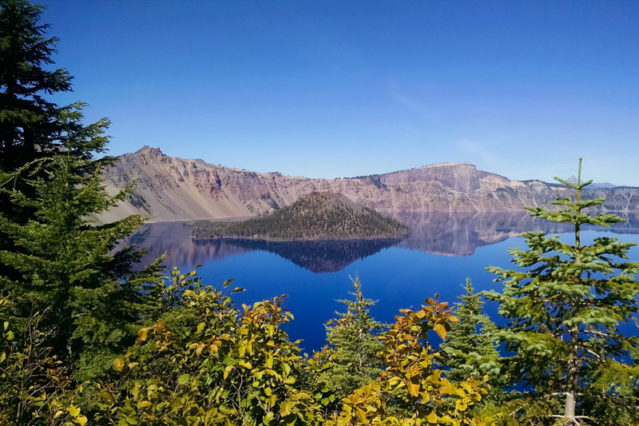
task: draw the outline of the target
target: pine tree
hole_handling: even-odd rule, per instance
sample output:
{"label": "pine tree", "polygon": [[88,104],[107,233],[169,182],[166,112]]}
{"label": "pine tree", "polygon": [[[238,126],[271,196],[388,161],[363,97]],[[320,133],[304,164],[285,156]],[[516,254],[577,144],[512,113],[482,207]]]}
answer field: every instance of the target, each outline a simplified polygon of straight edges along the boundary
{"label": "pine tree", "polygon": [[[49,25],[38,23],[42,10],[42,6],[34,5],[25,0],[0,0],[0,173],[11,173],[30,162],[46,156],[60,147],[63,130],[60,114],[62,109],[44,96],[71,90],[71,76],[64,68],[50,69],[53,63],[52,56],[56,51],[57,38],[45,36]],[[7,192],[0,192],[0,212],[14,220],[24,224],[34,213],[32,209],[19,206],[11,202]],[[0,231],[0,249],[13,250],[13,243],[9,237]],[[17,277],[17,272],[0,263],[0,275]],[[17,188],[28,196],[33,196],[32,189],[21,182],[16,182]],[[47,178],[43,173],[39,178]]]}
{"label": "pine tree", "polygon": [[103,133],[109,123],[106,119],[87,125],[82,123],[81,102],[60,108],[44,99],[42,95],[70,89],[68,73],[63,70],[45,71],[43,65],[50,64],[56,38],[45,38],[46,25],[37,24],[41,8],[20,0],[0,0],[0,109],[0,262],[0,295],[10,297],[16,307],[15,325],[25,324],[30,316],[39,312],[39,325],[45,328],[48,339],[44,344],[51,346],[54,355],[76,369],[80,377],[91,376],[108,367],[114,354],[133,342],[136,330],[144,319],[152,314],[158,270],[157,264],[139,274],[131,272],[132,263],[140,259],[141,253],[130,247],[115,251],[116,245],[142,223],[142,218],[134,216],[106,225],[98,226],[90,220],[127,196],[128,190],[111,197],[107,194],[100,179],[101,168],[112,161],[111,157],[93,158],[105,151],[108,138]]}
{"label": "pine tree", "polygon": [[[100,161],[80,158],[73,153],[73,144],[85,139],[88,144],[102,138],[101,133],[107,122],[100,122],[68,133],[69,146],[65,151],[39,161],[10,176],[14,178],[2,187],[10,194],[12,204],[35,210],[35,217],[23,225],[0,215],[0,229],[14,240],[16,250],[0,250],[0,262],[19,272],[19,279],[1,277],[0,281],[25,318],[32,312],[46,312],[40,322],[43,326],[52,328],[50,344],[60,358],[82,370],[82,375],[90,375],[109,365],[114,355],[132,342],[140,322],[154,305],[152,298],[156,296],[157,265],[139,273],[130,272],[132,263],[139,260],[141,253],[130,247],[114,252],[116,245],[143,222],[138,215],[108,225],[96,226],[89,218],[104,211],[126,196],[126,191],[111,197],[106,194],[100,176]],[[12,188],[12,182],[25,181],[34,191],[35,197],[31,198]],[[50,179],[36,179],[28,175],[42,170],[50,175]],[[74,111],[74,123],[80,116]]]}
{"label": "pine tree", "polygon": [[377,337],[377,333],[385,328],[385,325],[375,320],[370,314],[370,308],[375,305],[375,301],[365,298],[362,293],[360,281],[358,277],[353,281],[354,291],[352,300],[345,299],[338,301],[346,305],[346,312],[337,313],[338,318],[329,322],[327,326],[327,340],[331,348],[330,353],[330,367],[324,373],[321,380],[335,397],[339,401],[361,386],[370,382],[380,371],[383,360],[380,354],[383,348],[383,344]]}
{"label": "pine tree", "polygon": [[44,155],[54,147],[59,145],[58,140],[62,130],[58,115],[59,108],[56,104],[45,99],[42,95],[71,90],[69,73],[64,69],[47,70],[46,66],[51,64],[57,38],[53,37],[47,38],[45,33],[49,26],[38,22],[43,6],[33,5],[23,0],[0,0],[0,89],[0,104],[2,108],[0,112],[0,170],[11,171],[40,156]]}
{"label": "pine tree", "polygon": [[[639,366],[636,362],[639,351],[639,338],[621,335],[619,325],[637,318],[639,286],[635,276],[639,271],[639,262],[626,262],[628,249],[635,243],[624,243],[609,237],[596,237],[591,244],[584,244],[581,238],[582,225],[608,226],[623,220],[612,214],[588,215],[586,209],[603,205],[604,199],[582,199],[582,190],[593,181],[581,182],[581,158],[577,182],[573,183],[557,178],[559,182],[575,190],[575,199],[559,198],[554,203],[559,209],[551,212],[540,207],[529,208],[532,215],[554,222],[571,223],[574,227],[574,239],[570,243],[561,241],[558,236],[549,237],[539,232],[524,233],[528,250],[513,249],[509,252],[520,269],[508,270],[496,267],[489,268],[504,285],[503,293],[487,292],[488,298],[499,302],[499,313],[510,321],[498,334],[507,344],[506,349],[515,354],[507,360],[532,404],[525,407],[519,412],[530,417],[534,413],[538,422],[548,422],[550,418],[561,419],[562,424],[577,424],[584,420],[604,424],[630,424],[638,421],[636,391]],[[552,412],[563,405],[563,412]]]}
{"label": "pine tree", "polygon": [[479,294],[475,293],[470,279],[466,279],[466,295],[460,296],[461,302],[456,305],[455,314],[459,322],[452,324],[446,338],[441,347],[444,357],[443,363],[450,368],[446,373],[448,378],[454,383],[458,384],[469,378],[481,379],[485,376],[489,376],[489,383],[493,394],[500,391],[504,379],[498,352],[493,341],[491,333],[495,327],[493,323],[482,311],[483,303]]}

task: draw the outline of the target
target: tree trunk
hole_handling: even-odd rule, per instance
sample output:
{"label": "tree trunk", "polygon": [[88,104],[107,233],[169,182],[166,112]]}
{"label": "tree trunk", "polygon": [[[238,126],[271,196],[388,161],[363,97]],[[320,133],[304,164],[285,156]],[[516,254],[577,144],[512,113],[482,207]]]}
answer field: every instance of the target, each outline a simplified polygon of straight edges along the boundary
{"label": "tree trunk", "polygon": [[564,418],[565,420],[564,425],[569,425],[576,424],[575,419],[575,405],[576,405],[574,392],[571,391],[566,393],[565,409],[564,414]]}

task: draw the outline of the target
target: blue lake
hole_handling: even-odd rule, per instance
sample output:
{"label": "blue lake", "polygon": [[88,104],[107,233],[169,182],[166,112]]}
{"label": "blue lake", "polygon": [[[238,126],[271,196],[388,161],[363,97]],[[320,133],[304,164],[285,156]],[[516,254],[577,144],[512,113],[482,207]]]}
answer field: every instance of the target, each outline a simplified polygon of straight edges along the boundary
{"label": "blue lake", "polygon": [[[533,219],[523,214],[436,214],[404,215],[399,218],[412,227],[412,234],[404,240],[289,243],[270,243],[251,241],[192,241],[188,223],[159,223],[146,225],[130,239],[139,246],[148,248],[147,262],[166,252],[168,267],[177,266],[184,272],[200,264],[199,273],[205,283],[220,286],[227,279],[233,279],[233,285],[245,288],[246,292],[234,294],[236,303],[249,303],[284,294],[288,295],[286,306],[296,317],[286,328],[292,339],[303,339],[301,346],[306,353],[322,347],[325,341],[324,324],[345,306],[336,300],[348,298],[352,288],[351,278],[359,277],[365,297],[379,301],[371,310],[376,320],[392,322],[399,309],[421,305],[425,298],[438,294],[440,300],[454,303],[463,292],[462,286],[468,276],[477,290],[498,289],[502,286],[493,282],[494,276],[484,269],[490,265],[512,267],[508,249],[516,247],[525,248],[525,240],[518,235],[528,230],[544,230],[571,242],[570,228]],[[611,230],[585,230],[582,235],[585,242],[598,235],[615,236],[622,241],[639,242],[639,219],[628,216],[628,222],[617,225]],[[486,312],[497,321],[496,306],[487,303]],[[639,260],[639,248],[633,247],[630,252],[630,260]]]}

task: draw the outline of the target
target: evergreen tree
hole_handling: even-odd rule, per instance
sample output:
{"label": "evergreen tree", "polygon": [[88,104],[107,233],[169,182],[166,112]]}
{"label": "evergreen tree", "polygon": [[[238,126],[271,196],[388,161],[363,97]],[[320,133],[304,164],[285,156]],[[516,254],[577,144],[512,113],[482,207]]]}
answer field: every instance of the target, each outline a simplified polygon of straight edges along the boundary
{"label": "evergreen tree", "polygon": [[639,262],[626,262],[628,249],[635,243],[624,243],[609,237],[596,237],[591,244],[584,244],[581,238],[582,225],[608,226],[623,220],[612,214],[589,215],[584,210],[604,204],[604,199],[582,200],[582,191],[591,181],[581,182],[581,158],[577,183],[555,178],[575,190],[575,199],[562,198],[553,203],[561,208],[551,212],[540,207],[528,208],[533,215],[554,222],[571,223],[574,227],[574,239],[570,243],[561,241],[558,236],[549,237],[539,232],[524,233],[528,250],[514,249],[510,251],[518,270],[507,270],[496,267],[489,268],[505,286],[503,293],[488,292],[487,297],[500,303],[499,313],[510,321],[498,334],[507,344],[506,349],[515,355],[506,359],[511,365],[511,371],[525,388],[524,397],[529,397],[519,413],[538,422],[549,422],[551,418],[561,419],[562,424],[577,424],[584,420],[602,424],[629,424],[639,421],[636,394],[639,367],[635,361],[639,352],[639,338],[622,335],[618,326],[636,318],[638,307],[639,284],[636,279],[639,268]]}
{"label": "evergreen tree", "polygon": [[58,38],[45,36],[49,25],[37,23],[43,6],[33,5],[24,0],[0,0],[0,170],[11,171],[34,159],[44,155],[59,145],[59,138],[62,132],[62,124],[59,119],[59,109],[56,104],[45,99],[42,95],[71,90],[69,73],[64,69],[47,70],[47,66],[53,63],[52,56]]}
{"label": "evergreen tree", "polygon": [[338,402],[359,387],[372,381],[380,373],[383,360],[380,353],[384,346],[376,335],[387,326],[375,320],[370,314],[369,309],[375,305],[375,301],[365,298],[362,293],[360,280],[357,278],[352,282],[355,290],[351,295],[355,298],[351,300],[346,299],[338,301],[346,305],[346,312],[337,314],[339,318],[329,321],[327,328],[327,340],[330,346],[329,355],[330,362],[329,368],[324,371],[320,379],[329,393],[334,395]]}
{"label": "evergreen tree", "polygon": [[[43,158],[60,147],[64,130],[61,115],[64,110],[44,96],[71,90],[71,77],[66,69],[61,68],[49,69],[53,63],[52,56],[56,51],[57,38],[45,36],[49,26],[38,22],[43,6],[33,5],[25,0],[0,0],[0,173],[10,173],[39,158]],[[34,215],[33,209],[17,205],[11,201],[8,193],[0,191],[0,212],[15,221],[24,223]],[[0,249],[14,250],[14,246],[9,236],[0,231]],[[0,275],[16,278],[19,274],[0,262]],[[16,182],[16,188],[28,196],[33,196],[33,189],[22,182]],[[39,177],[45,179],[47,174],[42,173]]]}
{"label": "evergreen tree", "polygon": [[[0,281],[24,318],[33,312],[46,312],[40,322],[41,326],[52,328],[50,343],[59,358],[81,369],[81,375],[91,375],[109,366],[113,356],[132,342],[141,319],[150,314],[156,297],[157,265],[138,273],[131,272],[131,266],[142,254],[130,247],[114,252],[117,243],[128,235],[141,224],[142,219],[136,215],[108,225],[96,226],[89,218],[104,211],[126,196],[125,191],[113,197],[107,195],[101,183],[99,161],[78,158],[70,147],[65,151],[39,161],[34,165],[11,175],[13,180],[6,182],[4,188],[11,196],[11,203],[35,210],[35,217],[23,225],[0,215],[0,229],[12,238],[17,250],[0,250],[0,262],[19,272],[18,280],[0,276]],[[71,142],[76,138],[98,139],[106,122],[84,127],[79,134],[72,132],[67,136]],[[11,183],[23,179],[35,192],[35,198],[26,197],[23,192],[12,189]],[[28,177],[32,168],[44,170],[50,175],[50,180]]]}
{"label": "evergreen tree", "polygon": [[469,378],[481,379],[485,376],[489,376],[489,383],[494,394],[500,391],[501,386],[504,382],[498,352],[493,341],[491,334],[495,327],[492,321],[481,312],[483,304],[479,294],[475,293],[471,281],[466,279],[466,295],[460,296],[461,302],[456,305],[455,314],[459,322],[452,324],[449,332],[441,347],[444,357],[444,364],[448,366],[447,377],[454,383],[458,384]]}
{"label": "evergreen tree", "polygon": [[127,196],[128,190],[110,197],[101,184],[100,169],[113,160],[107,156],[96,160],[95,155],[104,152],[108,139],[103,133],[109,123],[105,118],[91,125],[83,125],[80,103],[61,108],[43,99],[41,95],[69,89],[69,77],[65,70],[45,71],[41,65],[50,63],[56,38],[45,38],[46,25],[37,24],[41,9],[19,0],[0,0],[1,109],[0,114],[0,197],[2,201],[0,212],[0,294],[9,297],[15,305],[17,325],[39,312],[39,325],[48,339],[43,344],[51,347],[54,356],[79,370],[79,377],[91,376],[108,367],[114,354],[133,342],[136,330],[144,319],[152,314],[158,271],[157,263],[141,273],[131,273],[131,265],[142,256],[133,247],[115,251],[117,244],[141,224],[143,220],[137,216],[99,227],[90,220]]}

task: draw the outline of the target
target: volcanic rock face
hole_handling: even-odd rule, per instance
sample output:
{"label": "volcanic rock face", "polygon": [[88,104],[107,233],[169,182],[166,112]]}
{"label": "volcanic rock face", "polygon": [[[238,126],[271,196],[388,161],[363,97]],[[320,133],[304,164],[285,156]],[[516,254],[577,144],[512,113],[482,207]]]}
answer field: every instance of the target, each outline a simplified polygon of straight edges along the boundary
{"label": "volcanic rock face", "polygon": [[[384,213],[407,212],[496,212],[521,211],[524,206],[548,206],[558,196],[571,196],[572,192],[560,186],[537,181],[513,181],[501,176],[481,171],[470,163],[453,163],[439,164],[385,174],[351,178],[317,179],[284,176],[279,173],[258,173],[209,164],[201,160],[183,159],[167,156],[158,149],[145,147],[139,151],[121,156],[116,164],[104,172],[107,189],[113,192],[123,188],[132,181],[136,182],[131,201],[121,204],[99,219],[106,222],[134,213],[142,214],[152,221],[175,221],[248,217],[268,214],[281,207],[290,205],[302,196],[314,192],[329,192],[342,194],[355,202]],[[607,200],[603,210],[626,212],[639,212],[639,188],[618,187],[614,188],[600,188],[585,192],[585,198],[603,197]]]}

